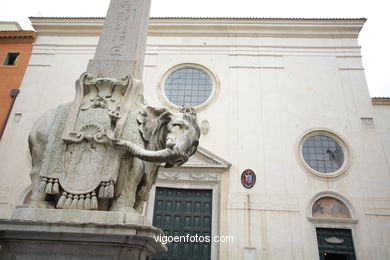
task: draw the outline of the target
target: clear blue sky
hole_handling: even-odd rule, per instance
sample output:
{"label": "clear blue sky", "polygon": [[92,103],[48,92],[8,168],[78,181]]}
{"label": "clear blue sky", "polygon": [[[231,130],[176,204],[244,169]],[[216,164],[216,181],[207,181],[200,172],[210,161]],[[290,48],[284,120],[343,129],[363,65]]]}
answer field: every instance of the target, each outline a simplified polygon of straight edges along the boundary
{"label": "clear blue sky", "polygon": [[[362,47],[363,62],[368,83],[369,90],[372,97],[386,96],[390,98],[390,20],[387,16],[389,11],[387,0],[330,0],[324,1],[302,0],[238,0],[152,0],[151,16],[156,17],[178,16],[183,17],[259,17],[324,18],[359,18],[364,17],[368,19],[359,37],[359,43]],[[0,21],[18,21],[26,29],[31,29],[28,18],[30,16],[53,16],[84,17],[91,16],[100,17],[105,16],[110,0],[0,0]]]}

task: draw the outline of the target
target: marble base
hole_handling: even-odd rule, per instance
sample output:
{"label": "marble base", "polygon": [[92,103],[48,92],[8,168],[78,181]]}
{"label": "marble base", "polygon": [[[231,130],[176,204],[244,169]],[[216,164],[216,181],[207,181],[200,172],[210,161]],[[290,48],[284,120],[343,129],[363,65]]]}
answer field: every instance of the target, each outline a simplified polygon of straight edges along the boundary
{"label": "marble base", "polygon": [[[155,241],[154,236],[164,235],[161,230],[150,225],[144,218],[136,213],[126,212],[109,212],[39,209],[26,209],[16,209],[12,218],[0,220],[0,259],[37,260],[88,260],[109,259],[122,260],[126,259],[139,260],[150,260],[158,252],[167,250],[167,246]],[[83,218],[90,220],[82,223]],[[40,218],[46,215],[46,219]],[[73,219],[69,218],[73,214]]]}
{"label": "marble base", "polygon": [[30,208],[18,208],[13,211],[11,219],[14,219],[36,221],[61,222],[74,223],[114,224],[129,224],[145,226],[152,226],[149,222],[145,217],[138,214],[135,210],[131,211],[106,211],[84,210],[70,210],[52,209]]}

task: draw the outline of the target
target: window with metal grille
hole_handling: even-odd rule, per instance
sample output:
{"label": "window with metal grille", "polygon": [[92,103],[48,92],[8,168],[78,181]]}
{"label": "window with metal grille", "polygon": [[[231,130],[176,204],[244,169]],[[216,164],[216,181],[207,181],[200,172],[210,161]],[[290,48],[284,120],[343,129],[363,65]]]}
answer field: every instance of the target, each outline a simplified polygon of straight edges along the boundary
{"label": "window with metal grille", "polygon": [[324,173],[331,173],[337,171],[343,165],[344,159],[344,155],[342,149],[338,143],[330,137],[323,135],[316,135],[310,137],[304,142],[302,150],[302,154],[305,161],[311,168],[319,172]]}
{"label": "window with metal grille", "polygon": [[212,93],[213,87],[213,83],[211,79],[208,74],[201,70],[196,68],[186,67],[185,68],[181,68],[175,71],[169,75],[165,83],[164,91],[166,96],[170,102],[178,106],[198,106],[202,104],[208,100]]}

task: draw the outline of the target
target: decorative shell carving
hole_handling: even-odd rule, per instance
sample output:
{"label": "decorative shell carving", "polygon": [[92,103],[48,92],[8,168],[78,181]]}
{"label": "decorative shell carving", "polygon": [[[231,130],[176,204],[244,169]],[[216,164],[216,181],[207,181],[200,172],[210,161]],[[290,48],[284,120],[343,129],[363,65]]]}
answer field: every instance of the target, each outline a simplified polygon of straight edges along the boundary
{"label": "decorative shell carving", "polygon": [[91,139],[96,135],[103,132],[103,130],[99,127],[95,125],[84,125],[80,130],[84,135],[86,139]]}

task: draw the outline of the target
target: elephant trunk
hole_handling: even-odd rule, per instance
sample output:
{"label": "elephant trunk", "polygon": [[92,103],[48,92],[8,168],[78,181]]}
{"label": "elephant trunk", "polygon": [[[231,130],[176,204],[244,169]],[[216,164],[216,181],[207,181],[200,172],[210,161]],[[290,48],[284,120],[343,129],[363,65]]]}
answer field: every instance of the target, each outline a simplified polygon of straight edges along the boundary
{"label": "elephant trunk", "polygon": [[177,146],[173,147],[168,147],[164,149],[156,151],[148,150],[142,148],[131,142],[126,142],[126,145],[129,152],[134,156],[142,160],[150,162],[173,162],[182,159],[184,155],[181,153]]}

